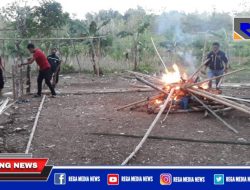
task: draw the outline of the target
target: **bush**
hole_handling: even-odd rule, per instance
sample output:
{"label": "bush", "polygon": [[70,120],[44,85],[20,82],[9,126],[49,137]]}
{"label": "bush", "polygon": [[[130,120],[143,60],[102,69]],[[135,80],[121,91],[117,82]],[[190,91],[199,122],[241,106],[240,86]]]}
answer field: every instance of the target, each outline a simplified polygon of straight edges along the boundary
{"label": "bush", "polygon": [[156,71],[156,70],[153,65],[147,64],[139,64],[137,70],[138,71],[144,73],[151,73],[155,71]]}
{"label": "bush", "polygon": [[64,73],[71,73],[75,72],[75,68],[71,65],[67,64],[62,64],[61,68],[61,72]]}

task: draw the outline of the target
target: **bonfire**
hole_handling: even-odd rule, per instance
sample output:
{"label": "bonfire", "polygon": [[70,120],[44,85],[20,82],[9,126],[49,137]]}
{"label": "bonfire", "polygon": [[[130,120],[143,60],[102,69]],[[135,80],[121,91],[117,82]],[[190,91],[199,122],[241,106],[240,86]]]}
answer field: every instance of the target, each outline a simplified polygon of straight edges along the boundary
{"label": "bonfire", "polygon": [[171,68],[167,68],[160,55],[152,38],[152,42],[157,53],[166,71],[159,77],[152,76],[132,71],[127,71],[130,73],[139,81],[154,89],[159,92],[157,95],[140,100],[126,105],[117,109],[120,110],[127,108],[135,109],[147,107],[147,112],[152,113],[157,113],[156,117],[149,127],[141,142],[137,145],[135,149],[121,165],[126,165],[141,147],[149,135],[160,118],[162,114],[166,114],[163,121],[167,119],[169,113],[174,112],[184,112],[205,110],[208,112],[221,122],[230,130],[235,133],[239,132],[217,114],[220,112],[233,109],[238,110],[247,114],[250,114],[250,108],[242,103],[248,100],[222,95],[220,90],[210,89],[208,83],[212,80],[230,75],[243,70],[241,69],[226,73],[220,76],[199,81],[199,74],[203,66],[202,64],[193,74],[189,76],[185,73],[182,74],[177,64],[173,64]]}

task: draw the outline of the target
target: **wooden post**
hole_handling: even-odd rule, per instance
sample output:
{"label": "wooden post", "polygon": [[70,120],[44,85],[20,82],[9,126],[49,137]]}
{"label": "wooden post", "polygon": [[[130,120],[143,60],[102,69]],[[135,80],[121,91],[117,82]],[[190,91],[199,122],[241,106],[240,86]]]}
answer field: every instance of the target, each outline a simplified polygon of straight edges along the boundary
{"label": "wooden post", "polygon": [[30,65],[27,65],[26,76],[26,85],[27,85],[26,89],[26,93],[29,94],[31,91],[31,69]]}
{"label": "wooden post", "polygon": [[13,99],[16,100],[17,96],[16,98],[16,89],[15,76],[15,65],[12,65],[12,85],[13,93],[12,91],[13,95]]}
{"label": "wooden post", "polygon": [[[22,96],[24,91],[23,84],[23,70],[21,66],[19,70],[20,74],[19,72],[19,78],[20,76],[18,83],[19,81],[19,85],[18,85],[20,89],[18,89],[18,92],[20,96]],[[23,60],[21,52],[20,45],[21,41],[16,41],[16,47],[18,55],[22,64],[23,64]]]}

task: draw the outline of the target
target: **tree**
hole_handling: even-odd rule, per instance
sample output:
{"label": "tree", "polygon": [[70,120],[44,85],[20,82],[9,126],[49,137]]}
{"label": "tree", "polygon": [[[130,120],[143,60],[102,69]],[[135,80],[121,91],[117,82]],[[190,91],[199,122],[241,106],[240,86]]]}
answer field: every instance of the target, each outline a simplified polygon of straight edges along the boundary
{"label": "tree", "polygon": [[63,12],[61,4],[55,1],[51,0],[42,0],[39,6],[34,7],[33,20],[34,24],[35,23],[37,35],[40,37],[47,37],[52,35],[53,34],[53,30],[61,29],[67,22],[69,18],[69,14]]}
{"label": "tree", "polygon": [[139,7],[138,8],[134,10],[132,9],[128,10],[125,14],[124,17],[126,29],[122,31],[117,34],[118,37],[123,38],[130,36],[132,37],[133,41],[132,50],[133,54],[134,70],[137,70],[137,68],[139,60],[140,52],[142,49],[141,45],[142,46],[143,45],[140,39],[141,35],[147,30],[150,25],[150,16],[146,15],[146,11]]}

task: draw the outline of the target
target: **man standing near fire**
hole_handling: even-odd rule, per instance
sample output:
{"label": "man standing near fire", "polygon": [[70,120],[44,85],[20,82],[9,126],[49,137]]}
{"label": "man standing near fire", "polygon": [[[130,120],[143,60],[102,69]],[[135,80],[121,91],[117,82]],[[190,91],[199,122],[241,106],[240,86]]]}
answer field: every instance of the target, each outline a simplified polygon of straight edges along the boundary
{"label": "man standing near fire", "polygon": [[0,55],[0,98],[2,95],[2,90],[4,87],[4,79],[3,75],[4,69],[4,62],[1,57]]}
{"label": "man standing near fire", "polygon": [[[209,68],[208,75],[209,78],[211,78],[222,75],[228,71],[228,60],[224,52],[220,50],[220,45],[218,42],[214,42],[212,45],[212,51],[208,53],[207,58],[205,62],[205,68],[203,72],[205,73],[207,69],[208,68]],[[219,89],[222,78],[218,78],[217,80],[216,78],[216,89]],[[212,88],[212,81],[210,81],[209,84],[209,88]]]}
{"label": "man standing near fire", "polygon": [[45,55],[39,48],[35,48],[34,44],[30,43],[29,45],[28,43],[27,49],[33,54],[33,58],[29,59],[27,63],[20,64],[20,66],[31,64],[35,61],[39,67],[39,74],[37,80],[38,89],[37,94],[33,97],[41,97],[42,87],[42,83],[45,78],[45,82],[49,88],[53,97],[55,97],[56,93],[50,81],[51,77],[51,67]]}
{"label": "man standing near fire", "polygon": [[55,87],[59,80],[59,76],[60,68],[61,61],[57,55],[56,56],[57,50],[56,48],[52,48],[51,50],[51,54],[47,57],[48,61],[51,66],[52,78],[52,84],[54,88],[55,88]]}

